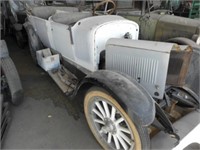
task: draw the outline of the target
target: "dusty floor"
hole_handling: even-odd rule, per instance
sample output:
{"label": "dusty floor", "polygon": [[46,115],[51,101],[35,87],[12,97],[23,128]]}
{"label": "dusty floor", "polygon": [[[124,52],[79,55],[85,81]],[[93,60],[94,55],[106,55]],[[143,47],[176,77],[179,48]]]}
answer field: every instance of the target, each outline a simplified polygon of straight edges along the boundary
{"label": "dusty floor", "polygon": [[36,99],[37,100],[42,100],[50,97],[53,102],[55,106],[64,107],[65,107],[69,114],[74,116],[75,118],[76,116],[76,108],[72,106],[73,102],[70,103],[66,96],[65,96],[46,72],[33,62],[33,61],[30,54],[28,45],[23,49],[18,48],[13,38],[6,38],[8,48],[10,51],[10,55],[14,62],[21,78],[22,83],[23,85],[25,97],[32,97]]}

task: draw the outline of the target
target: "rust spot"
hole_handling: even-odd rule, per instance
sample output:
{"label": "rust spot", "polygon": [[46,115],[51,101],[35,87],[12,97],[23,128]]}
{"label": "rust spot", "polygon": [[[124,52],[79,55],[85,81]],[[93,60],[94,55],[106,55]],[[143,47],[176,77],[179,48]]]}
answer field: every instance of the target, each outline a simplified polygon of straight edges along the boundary
{"label": "rust spot", "polygon": [[186,76],[189,68],[190,61],[192,54],[192,48],[189,46],[188,46],[183,50],[173,50],[170,55],[170,59],[169,63],[167,79],[167,84],[177,86],[183,86],[185,83]]}

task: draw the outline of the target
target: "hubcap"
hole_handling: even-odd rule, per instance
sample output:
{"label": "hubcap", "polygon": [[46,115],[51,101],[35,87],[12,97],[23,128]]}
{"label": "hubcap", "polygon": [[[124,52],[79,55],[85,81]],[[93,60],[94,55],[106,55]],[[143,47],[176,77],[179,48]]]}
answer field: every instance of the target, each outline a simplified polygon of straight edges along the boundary
{"label": "hubcap", "polygon": [[112,104],[106,100],[99,97],[95,97],[93,103],[91,110],[91,116],[94,122],[96,129],[99,133],[102,138],[109,146],[115,149],[133,149],[134,147],[134,137],[132,132],[127,122],[119,110]]}
{"label": "hubcap", "polygon": [[105,118],[104,123],[106,124],[101,128],[100,133],[108,134],[106,133],[116,134],[117,128],[116,130],[116,126],[113,121],[108,118]]}

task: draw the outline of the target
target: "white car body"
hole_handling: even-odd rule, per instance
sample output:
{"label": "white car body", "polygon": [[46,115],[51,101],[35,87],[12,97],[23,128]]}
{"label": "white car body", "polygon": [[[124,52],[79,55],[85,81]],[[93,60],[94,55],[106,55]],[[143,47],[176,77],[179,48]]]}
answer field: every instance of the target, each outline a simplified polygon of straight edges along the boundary
{"label": "white car body", "polygon": [[199,135],[200,131],[200,122],[196,127],[191,130],[180,142],[177,146],[172,149],[173,150],[181,150],[185,148],[191,144],[199,144],[200,146],[200,133]]}
{"label": "white car body", "polygon": [[90,17],[82,19],[77,22],[72,26],[55,22],[51,18],[51,17],[47,20],[34,16],[28,16],[29,20],[33,26],[40,39],[45,46],[57,51],[62,54],[62,57],[92,72],[98,70],[99,56],[101,51],[105,50],[105,46],[108,39],[113,38],[124,38],[125,33],[129,33],[134,40],[138,39],[139,31],[139,27],[137,23],[130,21],[119,16],[100,16]]}
{"label": "white car body", "polygon": [[[30,42],[41,43],[53,52],[61,54],[63,62],[63,67],[54,68],[48,72],[65,94],[76,96],[78,91],[87,86],[101,86],[106,89],[111,89],[113,93],[120,95],[120,103],[125,104],[134,114],[136,113],[143,123],[140,127],[152,124],[155,118],[155,112],[158,118],[158,128],[165,131],[179,139],[179,136],[176,134],[171,122],[165,113],[162,109],[169,106],[171,114],[171,103],[167,101],[175,99],[186,106],[196,108],[199,103],[195,94],[187,90],[179,88],[185,80],[187,74],[185,73],[184,77],[178,75],[183,74],[182,71],[188,69],[189,63],[189,59],[192,53],[192,48],[189,46],[182,46],[172,43],[166,43],[162,42],[138,40],[139,32],[139,27],[137,23],[128,20],[122,17],[115,15],[95,16],[89,15],[85,17],[80,16],[89,12],[79,12],[74,8],[66,8],[48,7],[44,8],[34,8],[38,11],[33,11],[28,14],[28,23],[32,24],[27,28]],[[32,53],[41,50],[41,59],[46,56],[40,48],[39,44],[34,44],[29,46]],[[84,73],[84,77],[79,77],[78,72]],[[99,66],[103,60],[104,69]],[[155,105],[154,97],[160,103]],[[166,85],[173,85],[166,89]],[[77,82],[72,81],[76,78]],[[102,53],[105,49],[105,55]],[[178,81],[183,78],[182,82]]]}

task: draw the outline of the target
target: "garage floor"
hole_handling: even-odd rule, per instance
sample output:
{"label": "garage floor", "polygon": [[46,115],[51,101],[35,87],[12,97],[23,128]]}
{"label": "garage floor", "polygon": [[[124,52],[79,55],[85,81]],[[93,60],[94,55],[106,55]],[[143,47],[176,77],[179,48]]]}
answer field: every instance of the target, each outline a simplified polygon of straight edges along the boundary
{"label": "garage floor", "polygon": [[[11,37],[7,37],[6,40],[10,55],[15,63],[21,79],[25,94],[25,98],[23,103],[19,106],[12,106],[12,113],[13,119],[5,141],[3,147],[5,149],[101,149],[101,148],[94,138],[89,129],[83,113],[82,114],[80,108],[75,101],[70,101],[60,90],[50,77],[39,67],[34,64],[30,55],[29,51],[28,46],[23,49],[19,49],[16,44],[15,40]],[[161,133],[152,139],[152,149],[168,149],[172,148],[175,141],[170,138],[161,132]],[[187,120],[187,124],[188,125],[184,126],[184,121],[182,121],[182,124],[177,124],[178,128],[181,128],[180,132],[186,134],[195,126],[200,123],[199,119],[199,113],[195,113],[192,117],[192,124],[191,120]]]}

